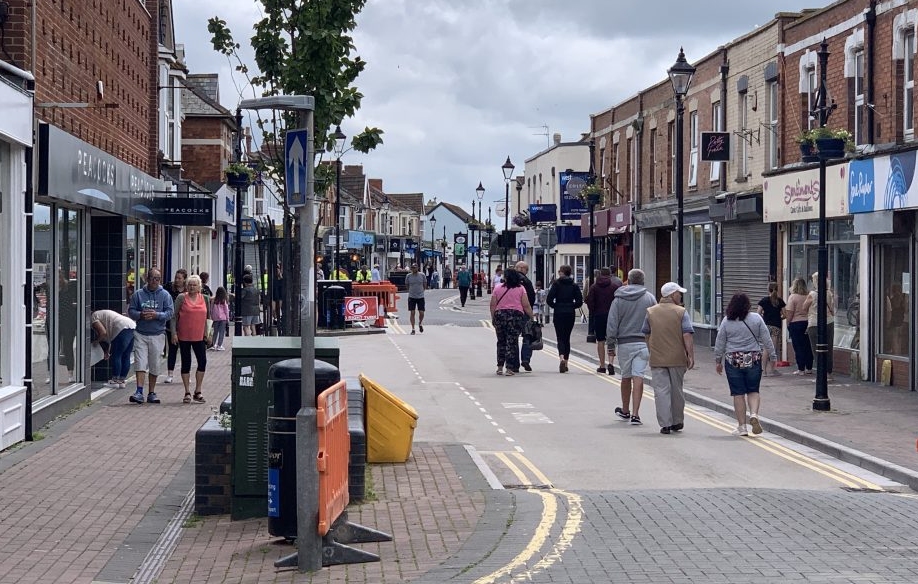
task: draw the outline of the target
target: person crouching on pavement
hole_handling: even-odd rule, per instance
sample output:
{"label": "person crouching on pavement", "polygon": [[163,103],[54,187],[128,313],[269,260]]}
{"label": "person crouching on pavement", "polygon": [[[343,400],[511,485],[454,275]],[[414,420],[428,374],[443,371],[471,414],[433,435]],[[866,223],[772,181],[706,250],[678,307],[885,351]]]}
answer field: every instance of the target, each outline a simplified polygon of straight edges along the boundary
{"label": "person crouching on pavement", "polygon": [[685,402],[683,388],[685,372],[694,367],[694,350],[693,337],[694,331],[689,314],[681,304],[683,295],[687,290],[673,282],[667,282],[661,288],[661,299],[658,305],[648,307],[642,331],[646,335],[650,358],[650,364],[653,381],[657,419],[661,427],[661,434],[669,434],[674,431],[681,431],[684,426],[684,412]]}
{"label": "person crouching on pavement", "polygon": [[521,274],[514,269],[508,268],[503,276],[503,281],[494,288],[490,304],[490,312],[497,339],[497,375],[504,375],[504,368],[506,364],[506,375],[511,376],[519,372],[520,365],[518,340],[524,326],[526,317],[533,318],[533,314],[526,290],[522,283]]}
{"label": "person crouching on pavement", "polygon": [[608,352],[608,362],[612,363],[618,349],[619,363],[622,378],[621,387],[622,407],[615,407],[615,414],[623,420],[629,420],[632,425],[642,425],[639,413],[643,392],[643,383],[649,360],[649,354],[645,337],[641,330],[647,313],[647,309],[656,304],[655,297],[644,287],[645,275],[641,269],[631,269],[628,274],[628,285],[623,286],[617,290],[609,312],[606,337]]}

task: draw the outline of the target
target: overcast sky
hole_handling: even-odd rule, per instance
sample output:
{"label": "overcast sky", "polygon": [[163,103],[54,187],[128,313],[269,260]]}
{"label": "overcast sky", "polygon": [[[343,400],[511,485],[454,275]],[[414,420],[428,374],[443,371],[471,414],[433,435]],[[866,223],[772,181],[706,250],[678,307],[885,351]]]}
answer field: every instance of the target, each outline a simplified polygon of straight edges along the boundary
{"label": "overcast sky", "polygon": [[[522,174],[524,161],[547,147],[553,133],[560,133],[563,141],[573,141],[589,129],[589,117],[664,79],[682,44],[689,62],[704,57],[719,46],[771,20],[776,12],[825,7],[830,0],[699,0],[692,2],[669,0],[411,0],[368,0],[354,33],[356,51],[368,65],[355,83],[364,96],[361,109],[341,126],[348,137],[371,125],[384,129],[384,144],[369,155],[351,152],[343,157],[344,164],[363,164],[369,178],[382,178],[385,192],[418,192],[469,208],[480,180],[486,189],[485,201],[503,200],[504,188],[501,167],[508,155]],[[173,8],[178,42],[185,44],[187,65],[192,73],[220,73],[222,104],[233,111],[240,98],[254,95],[226,58],[212,50],[206,27],[209,16],[224,18],[255,68],[248,40],[262,4],[248,0],[176,0]]]}

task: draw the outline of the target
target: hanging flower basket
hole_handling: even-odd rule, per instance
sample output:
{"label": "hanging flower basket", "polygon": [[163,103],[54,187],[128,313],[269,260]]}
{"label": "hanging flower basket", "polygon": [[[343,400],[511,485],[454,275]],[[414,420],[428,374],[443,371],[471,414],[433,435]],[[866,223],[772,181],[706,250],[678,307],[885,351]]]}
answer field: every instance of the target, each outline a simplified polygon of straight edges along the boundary
{"label": "hanging flower basket", "polygon": [[224,175],[226,179],[226,183],[231,187],[238,188],[247,188],[253,181],[255,177],[255,171],[243,163],[235,162],[228,165],[224,170]]}
{"label": "hanging flower basket", "polygon": [[844,158],[845,154],[845,140],[841,138],[816,138],[816,147],[818,151],[818,159],[826,160],[831,159]]}
{"label": "hanging flower basket", "polygon": [[579,194],[580,199],[587,202],[590,205],[597,205],[602,201],[603,193],[601,188],[594,184],[590,184],[583,188]]}
{"label": "hanging flower basket", "polygon": [[522,227],[528,226],[532,224],[531,218],[528,212],[524,210],[519,213],[513,217],[512,222],[515,226]]}
{"label": "hanging flower basket", "polygon": [[819,158],[817,154],[815,144],[810,142],[801,142],[799,145],[803,162],[808,163],[814,162],[818,162]]}

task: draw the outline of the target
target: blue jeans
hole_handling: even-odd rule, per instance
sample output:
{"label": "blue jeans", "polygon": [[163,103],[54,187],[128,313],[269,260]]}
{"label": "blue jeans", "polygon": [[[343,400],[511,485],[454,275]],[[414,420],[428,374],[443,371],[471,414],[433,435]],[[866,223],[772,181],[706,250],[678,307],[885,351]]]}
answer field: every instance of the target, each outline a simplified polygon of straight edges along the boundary
{"label": "blue jeans", "polygon": [[761,362],[755,363],[752,367],[744,368],[735,367],[725,362],[724,367],[730,391],[730,396],[741,396],[746,394],[759,392],[762,375],[762,369]]}
{"label": "blue jeans", "polygon": [[134,329],[124,329],[113,339],[110,345],[110,359],[112,371],[112,378],[122,380],[126,378],[130,370],[132,352],[133,354],[134,334]]}

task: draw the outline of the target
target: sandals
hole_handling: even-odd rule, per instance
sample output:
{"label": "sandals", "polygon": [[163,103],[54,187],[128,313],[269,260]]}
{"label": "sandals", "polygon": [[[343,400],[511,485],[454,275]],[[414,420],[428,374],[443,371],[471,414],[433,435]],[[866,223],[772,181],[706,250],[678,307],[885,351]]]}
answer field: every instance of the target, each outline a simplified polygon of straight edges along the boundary
{"label": "sandals", "polygon": [[185,393],[183,400],[184,405],[185,404],[190,404],[192,401],[192,394],[189,393]]}
{"label": "sandals", "polygon": [[192,398],[193,403],[201,404],[206,402],[201,392],[195,392]]}

